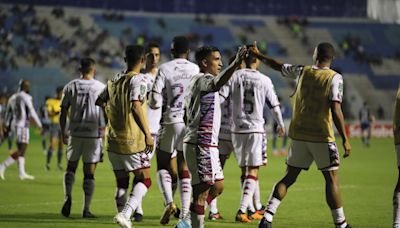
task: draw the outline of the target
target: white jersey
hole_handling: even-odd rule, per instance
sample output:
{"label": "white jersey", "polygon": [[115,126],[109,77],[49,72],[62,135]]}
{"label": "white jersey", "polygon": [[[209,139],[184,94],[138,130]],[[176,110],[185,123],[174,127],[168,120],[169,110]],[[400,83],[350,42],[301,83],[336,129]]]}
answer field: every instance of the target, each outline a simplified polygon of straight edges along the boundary
{"label": "white jersey", "polygon": [[160,108],[162,102],[162,118],[161,123],[164,124],[179,123],[183,122],[184,110],[184,94],[191,78],[195,75],[199,73],[199,69],[197,65],[185,59],[179,58],[170,61],[161,65],[155,80],[149,99],[149,105],[154,108]]}
{"label": "white jersey", "polygon": [[[338,74],[334,75],[330,89],[329,99],[332,101],[342,102],[343,94],[343,79],[341,74],[337,73]],[[288,78],[297,79],[301,74],[303,70],[303,66],[299,65],[285,64],[283,64],[281,71],[281,72],[283,76]],[[313,69],[318,69],[318,67],[316,66],[312,66]],[[322,69],[330,69],[326,67]]]}
{"label": "white jersey", "polygon": [[42,126],[39,118],[33,106],[32,99],[31,95],[30,95],[24,91],[21,91],[16,93],[11,96],[8,102],[7,109],[7,119],[12,118],[11,125],[11,127],[15,128],[16,127],[25,127],[25,128],[29,127],[30,118],[33,118],[37,126],[41,128]]}
{"label": "white jersey", "polygon": [[70,135],[76,137],[86,137],[95,138],[100,137],[99,129],[101,126],[101,116],[100,107],[95,105],[95,102],[98,96],[102,91],[105,87],[105,85],[99,81],[94,79],[89,80],[79,79],[75,79],[68,83],[64,88],[63,92],[64,94],[61,103],[61,107],[66,108],[71,108],[70,113],[70,123],[69,125]]}
{"label": "white jersey", "polygon": [[221,105],[221,125],[220,129],[219,138],[225,140],[231,140],[231,127],[233,123],[232,118],[232,103],[231,98],[229,94],[229,87],[228,85],[224,85],[220,90],[219,92]]}
{"label": "white jersey", "polygon": [[[152,109],[148,104],[147,109],[147,113],[149,124],[149,129],[151,134],[154,135],[158,135],[158,133],[160,126],[161,112],[161,108],[156,109]],[[155,77],[154,75],[150,73],[143,74],[146,79],[147,83],[147,90],[149,96],[149,93],[152,89],[155,81]]]}
{"label": "white jersey", "polygon": [[270,109],[280,105],[279,101],[275,92],[274,87],[270,78],[256,70],[246,68],[235,71],[230,82],[230,87],[232,103],[233,123],[231,129],[233,133],[265,133],[264,126],[265,121],[263,117],[263,110],[266,103]]}
{"label": "white jersey", "polygon": [[192,78],[186,92],[185,98],[186,120],[186,130],[184,138],[184,142],[199,145],[218,146],[218,137],[220,129],[221,117],[221,110],[219,92],[214,90],[215,84],[215,77],[209,74],[200,73]]}

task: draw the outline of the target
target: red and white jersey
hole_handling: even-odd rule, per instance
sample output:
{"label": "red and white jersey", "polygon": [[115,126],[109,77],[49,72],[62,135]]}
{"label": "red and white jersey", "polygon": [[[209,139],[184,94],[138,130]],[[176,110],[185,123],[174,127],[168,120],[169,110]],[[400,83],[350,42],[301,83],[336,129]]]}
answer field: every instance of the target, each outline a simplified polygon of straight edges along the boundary
{"label": "red and white jersey", "polygon": [[193,77],[187,89],[185,97],[186,123],[186,130],[184,138],[184,142],[199,145],[218,146],[218,137],[220,129],[221,119],[221,112],[220,99],[218,91],[215,91],[215,77],[210,74],[199,73],[199,74]]}
{"label": "red and white jersey", "polygon": [[228,85],[224,85],[220,90],[219,92],[221,105],[221,123],[219,137],[221,139],[230,141],[232,137],[231,134],[231,127],[233,123],[232,118],[232,103],[231,98],[229,94],[229,87]]}
{"label": "red and white jersey", "polygon": [[[341,74],[337,73],[338,74],[334,75],[330,89],[329,99],[332,101],[342,102],[343,94],[343,78]],[[301,74],[304,66],[298,65],[287,64],[283,64],[281,71],[282,75],[285,77],[293,79],[297,79]],[[312,66],[313,69],[320,69],[316,66]],[[321,69],[330,69],[327,67],[325,67]]]}
{"label": "red and white jersey", "polygon": [[61,103],[61,107],[66,108],[70,108],[70,113],[69,117],[70,123],[69,125],[70,135],[76,137],[91,137],[95,138],[100,136],[99,128],[101,127],[101,114],[100,107],[95,105],[95,102],[98,96],[103,90],[105,87],[105,85],[99,81],[94,79],[89,80],[79,79],[75,79],[68,83],[64,88],[63,93],[63,97]]}
{"label": "red and white jersey", "polygon": [[30,119],[31,117],[35,121],[36,125],[41,128],[42,126],[39,118],[33,106],[32,100],[32,96],[24,91],[21,91],[16,93],[11,96],[8,102],[7,109],[7,113],[6,115],[12,118],[11,125],[11,127],[15,128],[16,127],[25,127],[25,128],[29,127]]}
{"label": "red and white jersey", "polygon": [[230,88],[232,103],[232,115],[233,123],[231,129],[232,133],[264,133],[264,125],[265,121],[263,117],[263,111],[265,104],[271,109],[280,105],[274,87],[270,78],[256,70],[246,68],[235,71],[230,81]]}
{"label": "red and white jersey", "polygon": [[[147,113],[149,125],[150,133],[154,135],[158,135],[158,133],[160,126],[161,112],[161,108],[155,109],[151,108],[148,104],[147,109]],[[152,89],[155,81],[156,75],[154,75],[150,73],[146,73],[144,74],[143,74],[146,79],[147,83],[147,88],[148,96]]]}
{"label": "red and white jersey", "polygon": [[157,75],[151,92],[149,98],[149,105],[153,108],[158,108],[162,106],[162,116],[161,123],[163,124],[178,123],[183,122],[184,110],[184,94],[192,77],[199,73],[199,67],[186,59],[181,58],[177,58],[161,65]]}

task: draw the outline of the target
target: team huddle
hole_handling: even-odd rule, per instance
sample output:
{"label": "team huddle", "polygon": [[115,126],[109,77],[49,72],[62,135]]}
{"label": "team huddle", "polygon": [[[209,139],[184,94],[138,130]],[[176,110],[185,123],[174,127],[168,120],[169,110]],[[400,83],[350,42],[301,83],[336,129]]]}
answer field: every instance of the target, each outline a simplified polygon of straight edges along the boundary
{"label": "team huddle", "polygon": [[[314,161],[324,176],[326,183],[326,197],[335,227],[350,227],[346,220],[342,205],[338,181],[339,154],[334,135],[333,124],[341,137],[345,157],[350,155],[351,146],[344,129],[345,123],[341,108],[343,92],[343,80],[341,75],[329,68],[335,54],[333,46],[328,43],[318,43],[313,56],[314,65],[308,66],[284,64],[261,53],[256,43],[239,47],[227,68],[222,69],[222,56],[216,47],[204,46],[195,51],[196,64],[189,61],[189,40],[183,36],[177,36],[172,40],[171,53],[173,59],[159,66],[160,50],[156,44],[126,46],[125,53],[126,69],[117,74],[105,84],[95,79],[96,69],[95,61],[89,57],[80,60],[80,78],[71,81],[64,87],[59,118],[62,142],[67,145],[67,167],[64,174],[64,204],[60,213],[69,218],[72,202],[72,190],[75,180],[75,173],[81,156],[84,164],[84,202],[82,216],[86,218],[97,218],[89,209],[95,186],[95,172],[97,163],[102,160],[103,144],[116,179],[115,204],[117,213],[113,220],[122,227],[131,227],[131,220],[141,222],[143,216],[142,201],[152,183],[150,172],[151,159],[155,155],[157,162],[157,183],[164,200],[164,210],[161,214],[160,224],[167,225],[172,215],[180,219],[174,227],[205,227],[205,210],[209,208],[208,218],[212,220],[223,219],[217,207],[217,199],[224,189],[223,167],[232,152],[241,171],[241,197],[235,220],[244,224],[258,219],[260,228],[272,227],[273,217],[288,190],[302,170],[307,170]],[[286,77],[298,81],[292,97],[293,113],[288,135],[292,141],[286,162],[287,166],[286,174],[274,187],[266,205],[261,204],[258,179],[260,167],[267,164],[264,108],[268,108],[277,124],[276,133],[283,137],[286,132],[279,101],[272,80],[257,69],[262,62]],[[29,94],[30,83],[25,80],[20,83],[20,91],[12,96],[7,107],[5,127],[16,134],[18,149],[0,165],[0,178],[4,179],[5,169],[17,160],[21,179],[34,179],[24,171],[24,156],[29,140],[29,117],[33,117],[38,127],[42,126],[32,104],[32,98]],[[180,196],[180,209],[174,201],[174,194],[178,188]],[[128,191],[131,171],[134,175],[132,191]]]}

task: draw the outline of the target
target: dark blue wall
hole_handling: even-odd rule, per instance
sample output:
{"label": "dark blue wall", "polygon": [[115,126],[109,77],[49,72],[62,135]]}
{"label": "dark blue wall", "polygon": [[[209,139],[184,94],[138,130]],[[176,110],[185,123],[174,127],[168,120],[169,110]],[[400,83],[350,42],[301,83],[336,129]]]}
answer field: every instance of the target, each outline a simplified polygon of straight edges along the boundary
{"label": "dark blue wall", "polygon": [[68,6],[111,9],[152,12],[179,13],[212,13],[235,14],[268,15],[284,16],[285,15],[333,17],[366,17],[366,0],[246,0],[172,0],[168,1],[164,0],[66,0],[0,0],[0,3],[21,4],[29,4],[55,6]]}

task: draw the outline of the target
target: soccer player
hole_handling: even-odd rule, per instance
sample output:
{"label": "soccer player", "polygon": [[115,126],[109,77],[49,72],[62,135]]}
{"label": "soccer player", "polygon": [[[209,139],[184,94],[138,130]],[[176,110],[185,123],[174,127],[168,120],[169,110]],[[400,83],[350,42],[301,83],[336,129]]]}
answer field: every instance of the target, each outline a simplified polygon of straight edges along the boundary
{"label": "soccer player", "polygon": [[[251,212],[249,217],[245,214],[248,206],[253,204],[253,197],[255,194],[259,196],[259,192],[258,173],[259,167],[266,164],[266,139],[264,127],[265,123],[263,116],[264,105],[267,105],[278,125],[278,135],[283,136],[285,130],[280,108],[280,104],[274,89],[271,79],[257,70],[260,63],[256,56],[250,53],[245,59],[246,68],[236,71],[229,82],[232,102],[232,114],[233,123],[231,127],[233,147],[238,161],[238,165],[244,170],[244,181],[242,187],[242,194],[240,207],[236,215],[236,221],[244,223],[250,222],[251,219],[262,220],[262,214]],[[262,205],[259,203],[257,210],[262,210]]]}
{"label": "soccer player", "polygon": [[[190,175],[182,152],[183,142],[183,138],[185,126],[183,118],[184,116],[184,94],[191,78],[200,71],[197,65],[187,60],[189,53],[189,42],[187,38],[182,36],[178,36],[173,39],[171,50],[173,60],[162,64],[159,69],[151,92],[149,98],[149,104],[151,108],[156,109],[162,108],[162,113],[161,128],[159,132],[159,137],[156,149],[157,163],[157,176],[158,184],[164,198],[165,208],[159,223],[166,225],[169,221],[169,217],[177,211],[177,207],[173,201],[173,184],[177,182],[177,172],[179,177],[179,186],[181,202],[181,211],[180,218],[184,218],[188,216],[189,212],[191,190],[190,179]],[[173,156],[176,149],[177,155]],[[176,166],[171,164],[177,164]]]}
{"label": "soccer player", "polygon": [[[72,198],[72,190],[75,180],[75,173],[80,159],[82,156],[83,164],[84,178],[83,182],[84,200],[82,218],[96,218],[90,211],[90,207],[95,185],[94,175],[97,163],[101,161],[102,154],[101,125],[101,109],[95,105],[95,101],[104,88],[104,84],[95,79],[95,61],[90,58],[84,58],[80,60],[80,78],[73,80],[66,85],[63,90],[64,95],[61,102],[60,123],[62,142],[67,145],[67,159],[68,161],[66,170],[64,174],[64,188],[65,200],[61,212],[65,217],[69,217],[71,208]],[[69,116],[69,127],[66,129],[67,116]]]}
{"label": "soccer player", "polygon": [[[154,43],[149,43],[146,48],[146,59],[145,68],[143,71],[144,76],[147,82],[147,97],[153,86],[158,69],[158,65],[160,58],[160,53],[159,46]],[[152,136],[155,144],[157,143],[158,132],[160,127],[161,109],[153,109],[149,106],[147,106],[147,117],[149,121],[149,129]],[[142,202],[141,202],[134,213],[133,216],[134,221],[141,222],[143,215]],[[155,151],[155,146],[150,155],[150,160],[153,156]]]}
{"label": "soccer player", "polygon": [[49,119],[50,119],[50,125],[49,129],[50,135],[50,144],[47,152],[46,161],[46,170],[50,170],[50,164],[53,152],[56,147],[58,148],[57,155],[57,166],[59,170],[62,170],[61,163],[62,156],[63,150],[63,143],[61,137],[61,131],[59,121],[60,123],[60,116],[59,116],[61,109],[61,100],[63,93],[63,87],[58,87],[56,90],[56,96],[53,98],[49,98],[46,102],[46,107]]}
{"label": "soccer player", "polygon": [[[125,61],[127,65],[126,71],[119,73],[112,79],[108,81],[106,87],[97,99],[96,104],[102,107],[105,111],[108,120],[107,127],[106,142],[109,159],[115,175],[117,185],[115,199],[116,206],[119,213],[114,217],[114,221],[124,228],[131,228],[131,223],[130,218],[144,197],[151,185],[150,172],[150,161],[149,154],[153,149],[153,140],[148,126],[146,104],[147,83],[145,77],[139,73],[145,62],[145,51],[142,45],[131,45],[126,47],[125,54]],[[132,191],[128,200],[126,195],[129,184],[129,172],[133,172],[135,176]]]}
{"label": "soccer player", "polygon": [[399,87],[396,98],[394,111],[393,120],[393,124],[394,142],[396,150],[397,155],[398,177],[397,183],[394,190],[393,197],[393,228],[400,228],[400,87]]}
{"label": "soccer player", "polygon": [[308,170],[313,160],[325,178],[326,200],[331,210],[333,221],[336,227],[350,227],[345,218],[340,195],[338,170],[339,166],[339,153],[336,145],[333,127],[334,123],[341,137],[344,150],[344,159],[350,155],[351,146],[345,131],[345,123],[341,108],[341,104],[343,93],[343,80],[341,75],[329,68],[334,57],[334,49],[332,45],[328,43],[321,43],[316,46],[313,57],[314,65],[310,66],[304,66],[284,64],[260,53],[256,46],[250,49],[260,60],[274,69],[281,72],[283,76],[298,80],[296,90],[292,96],[293,106],[293,111],[291,123],[289,129],[289,136],[292,140],[291,147],[287,159],[287,168],[285,176],[275,185],[269,199],[265,214],[259,225],[260,228],[271,227],[273,217],[276,212],[278,207],[285,196],[289,187],[295,182],[302,169]]}
{"label": "soccer player", "polygon": [[[219,92],[221,105],[221,123],[219,135],[218,139],[219,145],[219,157],[222,169],[224,169],[225,162],[230,156],[233,150],[232,139],[231,135],[232,115],[231,99],[229,95],[229,88],[228,83],[221,88]],[[223,219],[218,209],[217,204],[218,199],[216,198],[211,201],[209,205],[210,209],[208,217],[211,220],[218,220]],[[241,69],[245,67],[243,60],[237,69]],[[229,65],[235,60],[236,56],[232,56],[229,61]]]}
{"label": "soccer player", "polygon": [[373,122],[373,118],[374,119],[367,104],[367,102],[364,102],[362,107],[359,112],[359,117],[361,130],[361,134],[362,142],[364,146],[368,147],[370,146],[371,130],[371,122]]}
{"label": "soccer player", "polygon": [[178,223],[177,227],[192,227],[196,228],[200,227],[204,227],[204,218],[205,202],[209,203],[223,191],[223,180],[224,178],[219,158],[218,143],[218,136],[220,128],[221,116],[221,110],[218,90],[228,81],[247,53],[246,47],[241,47],[236,54],[236,59],[222,72],[220,72],[222,65],[220,52],[217,48],[209,46],[200,47],[196,52],[195,57],[200,69],[200,73],[193,77],[186,92],[185,101],[185,117],[187,125],[184,140],[184,153],[192,178],[193,197],[190,209],[191,212],[190,223],[186,217]]}
{"label": "soccer player", "polygon": [[[29,93],[31,87],[29,81],[25,80],[21,80],[19,84],[19,91],[11,96],[8,102],[7,109],[6,119],[8,120],[12,117],[11,124],[10,121],[6,121],[6,128],[11,129],[15,134],[16,138],[17,150],[10,155],[4,162],[0,164],[0,179],[4,180],[5,179],[4,175],[6,168],[13,164],[17,159],[18,163],[19,173],[19,178],[22,180],[33,180],[34,176],[27,174],[25,170],[25,155],[27,147],[29,143],[29,127],[30,119],[32,118],[38,127],[42,128],[39,118],[34,108],[32,101],[32,97]],[[8,126],[9,123],[12,126]]]}
{"label": "soccer player", "polygon": [[[232,104],[231,97],[229,93],[229,83],[227,83],[219,91],[220,95],[221,105],[221,124],[219,138],[219,156],[222,168],[223,170],[226,161],[229,157],[231,153],[234,149],[233,148],[231,131],[232,121]],[[264,206],[261,204],[259,192],[259,186],[257,183],[255,193],[253,196],[253,202],[248,205],[248,216],[252,218],[257,217],[261,218],[264,213]],[[218,211],[217,202],[217,198],[216,198],[210,202],[210,209],[208,218],[211,220],[215,220],[222,219],[222,217]],[[241,190],[246,176],[246,167],[241,168],[242,173],[240,178],[240,182]],[[238,69],[239,70],[245,68],[246,66],[243,60],[241,64]],[[233,56],[228,63],[232,63],[236,56]],[[254,209],[258,207],[258,210]]]}
{"label": "soccer player", "polygon": [[42,128],[41,137],[42,137],[41,142],[44,155],[45,154],[47,154],[47,150],[48,150],[46,143],[47,139],[48,140],[47,136],[49,132],[50,128],[50,121],[46,105],[47,100],[51,97],[47,96],[46,95],[44,102],[44,103],[39,109],[39,113],[40,120],[42,124]]}

